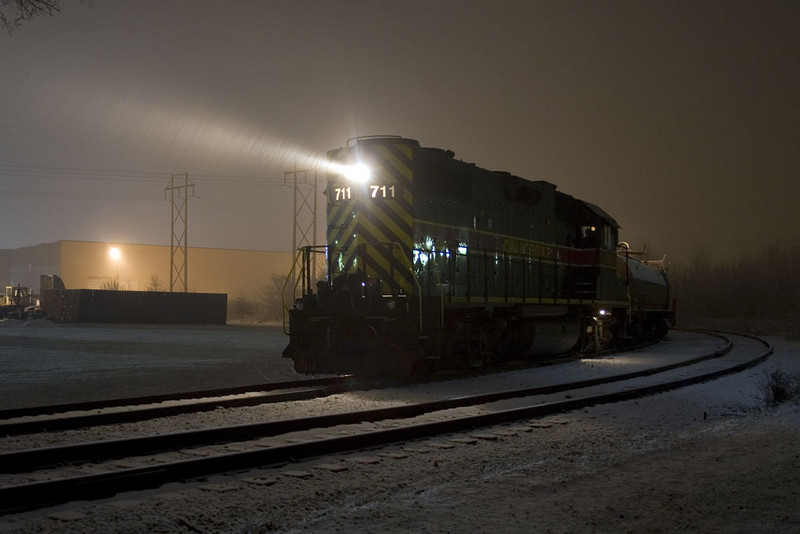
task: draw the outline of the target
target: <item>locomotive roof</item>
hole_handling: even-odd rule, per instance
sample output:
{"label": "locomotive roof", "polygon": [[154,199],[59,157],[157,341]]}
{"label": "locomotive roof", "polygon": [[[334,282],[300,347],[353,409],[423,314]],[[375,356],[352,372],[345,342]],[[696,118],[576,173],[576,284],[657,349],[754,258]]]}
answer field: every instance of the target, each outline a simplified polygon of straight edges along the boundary
{"label": "locomotive roof", "polygon": [[[455,153],[450,150],[432,147],[422,147],[417,140],[395,135],[371,135],[348,139],[346,147],[332,150],[328,152],[328,158],[335,159],[343,152],[359,144],[365,144],[402,143],[431,154],[436,154],[445,158],[454,160],[467,165],[478,167],[473,163],[469,163],[462,160],[455,160]],[[614,218],[597,205],[573,197],[559,191],[556,193],[569,200],[575,204],[581,205],[608,224],[616,228],[621,228]],[[543,180],[531,180],[517,176],[505,171],[488,171],[497,174],[509,176],[516,183],[517,187],[526,185],[546,189],[557,189],[556,185]]]}
{"label": "locomotive roof", "polygon": [[610,225],[616,228],[620,228],[616,220],[601,208],[591,203],[586,201],[578,200],[579,201]]}

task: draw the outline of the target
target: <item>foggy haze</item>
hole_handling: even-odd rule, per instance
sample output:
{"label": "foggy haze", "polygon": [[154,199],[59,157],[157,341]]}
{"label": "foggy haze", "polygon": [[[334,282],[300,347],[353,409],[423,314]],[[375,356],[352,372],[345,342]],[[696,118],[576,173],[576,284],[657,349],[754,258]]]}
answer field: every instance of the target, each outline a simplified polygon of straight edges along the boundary
{"label": "foggy haze", "polygon": [[170,203],[163,198],[170,174],[187,172],[197,187],[189,205],[189,246],[288,251],[291,245],[292,189],[284,185],[283,171],[307,165],[357,135],[397,134],[455,152],[457,158],[533,180],[548,180],[562,191],[601,206],[622,225],[620,237],[637,248],[646,242],[653,252],[685,257],[701,244],[720,258],[756,251],[762,243],[800,239],[800,4],[795,1],[748,2],[352,1],[160,1],[96,0],[89,6],[65,0],[61,14],[29,21],[11,35],[0,33],[0,228],[0,250],[65,239],[169,245]]}

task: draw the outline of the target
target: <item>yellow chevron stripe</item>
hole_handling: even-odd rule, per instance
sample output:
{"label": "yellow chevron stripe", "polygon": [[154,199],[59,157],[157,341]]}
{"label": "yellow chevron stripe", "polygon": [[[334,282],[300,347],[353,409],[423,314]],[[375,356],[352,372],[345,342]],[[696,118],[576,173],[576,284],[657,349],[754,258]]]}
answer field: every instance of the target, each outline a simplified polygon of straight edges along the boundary
{"label": "yellow chevron stripe", "polygon": [[[378,247],[365,247],[365,255],[369,257],[370,260],[379,265],[386,271],[391,271],[391,266],[388,260]],[[368,271],[369,269],[369,263],[368,265]]]}
{"label": "yellow chevron stripe", "polygon": [[[404,177],[410,184],[412,181],[412,173],[410,168],[402,161],[396,158],[392,152],[386,146],[377,146],[376,151],[380,154],[383,159],[389,163],[404,176]],[[392,145],[410,158],[412,153],[411,147],[404,145]]]}
{"label": "yellow chevron stripe", "polygon": [[[378,264],[385,272],[390,273],[394,272],[393,281],[394,285],[399,287],[408,294],[412,294],[413,290],[412,283],[405,278],[402,274],[398,273],[398,269],[403,269],[404,272],[408,270],[398,266],[393,266],[385,254],[390,249],[378,247],[365,247],[364,251],[365,255],[369,257],[370,261]],[[367,276],[373,276],[377,278],[383,278],[383,273],[376,272],[370,262],[366,262],[365,269]],[[392,257],[398,260],[402,266],[406,264],[403,259],[403,253],[397,249],[392,249]],[[385,279],[384,283],[389,283]]]}
{"label": "yellow chevron stripe", "polygon": [[[370,221],[363,219],[360,222],[366,230],[380,242],[385,243],[397,242],[404,245],[409,249],[412,245],[410,239],[401,235],[393,236],[389,236],[382,232]],[[383,268],[391,272],[392,268],[389,262],[381,252],[383,250],[379,247],[368,247],[364,247],[371,258],[376,259]],[[404,257],[404,253],[402,249],[393,248],[391,254],[398,260],[401,265],[406,265],[407,261]],[[402,276],[395,276],[395,282],[407,292],[411,291],[411,284],[405,280]],[[359,242],[364,237],[359,235]]]}
{"label": "yellow chevron stripe", "polygon": [[329,230],[328,235],[329,245],[333,246],[335,241],[340,242],[337,244],[341,245],[347,240],[348,236],[351,236],[355,231],[355,222],[350,222],[352,223],[339,227],[333,227]]}
{"label": "yellow chevron stripe", "polygon": [[[391,235],[387,235],[380,231],[372,222],[365,218],[359,221],[368,231],[371,234],[380,242],[388,242],[399,241],[395,237]],[[363,239],[361,235],[359,235],[359,239]]]}
{"label": "yellow chevron stripe", "polygon": [[327,223],[333,232],[337,228],[354,225],[355,221],[352,217],[353,209],[355,205],[355,201],[353,201],[348,203],[346,209],[342,210],[338,217],[336,219],[332,214]]}
{"label": "yellow chevron stripe", "polygon": [[393,202],[389,201],[389,202],[384,203],[383,209],[391,209],[401,220],[407,224],[409,229],[413,232],[413,218],[411,213],[403,208],[398,202]]}
{"label": "yellow chevron stripe", "polygon": [[[399,242],[404,244],[408,244],[412,242],[411,236],[398,227],[392,218],[384,215],[381,211],[376,210],[372,213],[376,217],[384,224],[393,235],[389,236],[383,235],[388,238],[387,241]],[[373,227],[377,232],[377,230],[371,220],[369,226],[371,232]],[[366,222],[366,219],[363,219],[362,224]],[[411,224],[409,221],[409,228],[411,228]]]}
{"label": "yellow chevron stripe", "polygon": [[403,188],[403,200],[408,203],[408,204],[413,206],[413,194],[410,188]]}

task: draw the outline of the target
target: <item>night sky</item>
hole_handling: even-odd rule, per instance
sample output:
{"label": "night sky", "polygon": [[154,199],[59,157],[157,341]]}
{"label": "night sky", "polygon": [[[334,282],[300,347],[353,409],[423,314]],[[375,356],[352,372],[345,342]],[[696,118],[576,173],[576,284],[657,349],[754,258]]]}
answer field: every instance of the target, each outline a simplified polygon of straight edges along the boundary
{"label": "night sky", "polygon": [[189,245],[287,251],[291,245],[292,188],[284,186],[283,172],[297,164],[303,167],[358,135],[397,134],[455,152],[457,158],[530,179],[551,181],[562,191],[601,206],[621,223],[621,239],[679,261],[702,248],[723,260],[780,241],[800,240],[800,3],[796,1],[318,1],[94,0],[91,5],[65,0],[61,14],[32,20],[11,34],[0,32],[0,250],[65,239],[160,244],[170,242],[170,203],[163,198],[170,173],[188,172],[196,187],[189,206]]}

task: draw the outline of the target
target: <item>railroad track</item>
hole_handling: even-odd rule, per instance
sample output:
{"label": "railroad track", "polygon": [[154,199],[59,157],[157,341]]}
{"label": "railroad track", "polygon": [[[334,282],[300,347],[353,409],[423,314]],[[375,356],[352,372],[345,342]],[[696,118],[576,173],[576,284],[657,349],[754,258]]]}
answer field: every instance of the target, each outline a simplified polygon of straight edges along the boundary
{"label": "railroad track", "polygon": [[10,436],[38,432],[50,432],[104,425],[126,423],[170,416],[214,410],[221,407],[228,408],[312,399],[358,388],[375,387],[378,382],[358,380],[352,377],[329,377],[297,380],[230,388],[151,396],[135,397],[97,401],[0,410],[0,436]]}
{"label": "railroad track", "polygon": [[716,351],[628,373],[542,387],[512,390],[380,409],[145,437],[19,451],[0,455],[0,472],[4,473],[0,490],[0,512],[7,513],[69,501],[108,497],[120,492],[156,487],[171,481],[193,479],[211,474],[286,463],[291,461],[377,446],[569,411],[592,405],[631,399],[685,386],[743,370],[766,359],[773,349],[768,343],[753,337],[713,334],[725,340]]}
{"label": "railroad track", "polygon": [[[220,408],[231,408],[307,400],[360,389],[376,389],[416,383],[427,380],[432,377],[415,377],[404,379],[386,379],[345,376],[313,378],[219,389],[62,404],[0,410],[0,436],[11,436],[42,432],[50,432],[151,420],[156,418],[211,411]],[[513,362],[500,370],[547,365],[571,360],[567,357],[544,361]],[[474,369],[433,378],[440,380],[451,380],[484,373],[488,369]],[[490,367],[489,372],[499,369]]]}

